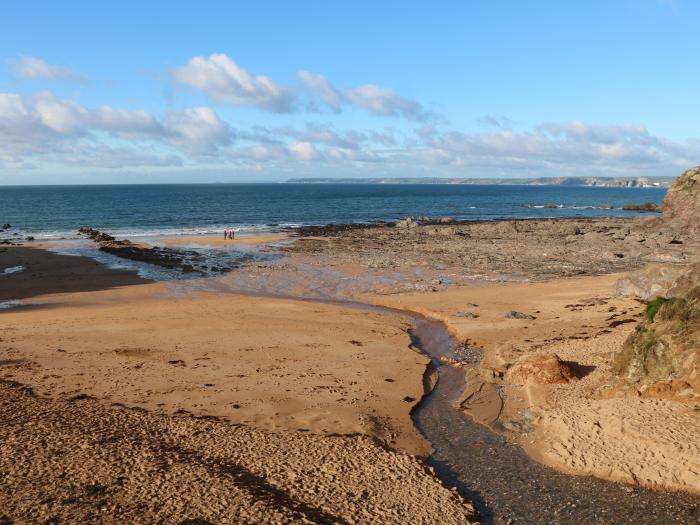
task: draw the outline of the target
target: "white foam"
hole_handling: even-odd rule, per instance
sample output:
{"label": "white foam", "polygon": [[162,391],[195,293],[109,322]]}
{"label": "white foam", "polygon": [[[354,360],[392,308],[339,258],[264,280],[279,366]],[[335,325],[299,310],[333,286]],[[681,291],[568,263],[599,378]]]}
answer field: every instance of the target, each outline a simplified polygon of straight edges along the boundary
{"label": "white foam", "polygon": [[9,300],[7,301],[0,301],[0,310],[3,310],[15,308],[19,307],[23,305],[22,301],[18,300]]}
{"label": "white foam", "polygon": [[[241,233],[257,233],[274,231],[302,226],[300,223],[252,224],[219,224],[188,227],[157,227],[135,228],[131,227],[113,228],[107,226],[103,227],[98,225],[98,229],[115,237],[132,239],[137,238],[153,238],[210,235],[220,235],[225,230],[232,228]],[[17,240],[31,236],[38,240],[69,240],[80,239],[76,229],[72,230],[18,231]]]}
{"label": "white foam", "polygon": [[3,275],[7,275],[20,272],[25,270],[26,268],[23,266],[16,266],[12,267],[9,267],[5,269],[2,273]]}

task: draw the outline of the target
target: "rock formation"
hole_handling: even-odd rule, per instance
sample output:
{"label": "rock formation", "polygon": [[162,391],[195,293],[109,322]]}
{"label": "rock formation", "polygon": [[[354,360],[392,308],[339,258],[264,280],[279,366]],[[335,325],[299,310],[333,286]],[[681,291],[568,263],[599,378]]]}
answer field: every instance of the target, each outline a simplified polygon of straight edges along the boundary
{"label": "rock formation", "polygon": [[694,232],[700,232],[700,166],[688,170],[681,175],[670,187],[664,200],[662,209],[663,211],[660,223],[665,227],[671,227],[675,229],[687,228]]}
{"label": "rock formation", "polygon": [[96,242],[99,250],[127,259],[144,262],[167,268],[179,270],[183,272],[193,272],[204,273],[208,271],[215,272],[225,272],[230,268],[207,267],[204,258],[200,253],[193,251],[160,247],[146,246],[126,240],[117,240],[112,236],[98,230],[85,226],[78,229],[79,233],[84,234]]}
{"label": "rock formation", "polygon": [[627,339],[621,352],[615,356],[612,369],[614,374],[646,396],[667,398],[681,400],[700,400],[700,264],[696,264],[680,279],[668,297],[658,297],[648,302],[646,318]]}
{"label": "rock formation", "polygon": [[575,377],[570,367],[560,360],[556,354],[538,354],[521,357],[514,365],[510,367],[506,373],[505,378],[506,383],[523,385],[530,384],[560,384],[567,383]]}
{"label": "rock formation", "polygon": [[[689,401],[700,400],[700,258],[693,263],[680,266],[652,265],[641,271],[629,275],[618,282],[618,293],[635,296],[647,302],[647,318],[637,326],[613,361],[612,372],[625,385],[632,387],[644,396]],[[700,233],[700,166],[685,172],[670,188],[664,201],[662,217],[652,226],[667,231],[681,231],[692,236]]]}

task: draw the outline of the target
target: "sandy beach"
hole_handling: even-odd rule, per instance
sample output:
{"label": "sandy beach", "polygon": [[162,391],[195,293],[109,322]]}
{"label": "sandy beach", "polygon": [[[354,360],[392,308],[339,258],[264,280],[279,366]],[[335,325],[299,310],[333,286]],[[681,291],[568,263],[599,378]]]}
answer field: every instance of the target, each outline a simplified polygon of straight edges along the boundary
{"label": "sandy beach", "polygon": [[[202,517],[227,515],[230,523],[246,519],[263,522],[302,517],[315,522],[326,508],[333,521],[401,522],[406,516],[436,516],[460,524],[474,516],[473,507],[445,487],[425,466],[405,453],[425,456],[431,449],[410,422],[409,411],[423,395],[422,375],[428,360],[410,348],[406,320],[329,304],[235,295],[191,294],[184,298],[175,298],[166,283],[146,283],[132,273],[108,270],[91,278],[92,259],[69,256],[71,266],[54,266],[55,274],[43,267],[57,256],[38,248],[10,247],[1,255],[8,265],[21,261],[28,269],[2,278],[5,297],[26,299],[32,305],[4,311],[0,326],[2,341],[2,383],[9,401],[3,405],[3,421],[30,421],[55,443],[80,450],[68,466],[54,447],[47,451],[33,438],[23,439],[23,451],[45,458],[35,467],[40,475],[50,477],[52,498],[39,506],[34,505],[32,475],[13,469],[19,435],[7,425],[1,459],[4,466],[3,508],[16,518],[32,521],[56,516],[73,521],[94,511],[96,503],[107,516],[119,509],[118,515],[170,520],[191,511]],[[213,487],[202,499],[194,492],[169,505],[153,505],[167,493],[133,495],[144,487],[134,473],[115,470],[110,456],[129,463],[135,458],[146,472],[156,469],[165,481],[195,475],[202,469]],[[168,458],[176,451],[149,452],[129,438],[129,425],[142,426],[147,420],[160,449],[183,434],[207,435],[192,442],[184,474]],[[218,466],[232,461],[266,480],[257,494]],[[65,504],[67,486],[54,477],[59,464],[70,471],[72,491],[98,485],[108,492],[74,496],[75,503]],[[89,431],[60,426],[60,417],[95,423]],[[206,504],[230,486],[238,487],[228,501]],[[353,475],[362,486],[354,508],[349,497]],[[230,445],[211,448],[213,425]],[[386,489],[400,479],[405,496],[393,492],[385,505]],[[103,437],[115,419],[119,437]],[[33,293],[20,293],[28,279],[33,280]],[[280,476],[301,488],[293,495]],[[110,446],[82,446],[106,439]],[[69,289],[56,286],[56,281],[72,283]],[[278,471],[268,472],[263,457]],[[282,442],[289,452],[279,453]]]}
{"label": "sandy beach", "polygon": [[[408,231],[386,228],[354,229],[340,233],[315,231],[275,250],[284,257],[274,262],[255,262],[222,276],[150,283],[131,271],[107,269],[89,258],[60,256],[37,246],[7,246],[0,255],[3,266],[24,268],[1,277],[0,290],[3,300],[23,300],[25,305],[1,313],[2,385],[9,399],[3,417],[27,420],[77,447],[84,439],[83,431],[66,432],[48,413],[97,421],[88,443],[108,441],[111,457],[138,458],[139,468],[163,477],[166,493],[172,468],[187,478],[204,468],[212,487],[227,490],[220,465],[236,462],[238,475],[264,480],[252,486],[233,481],[237,488],[223,505],[228,517],[275,522],[281,515],[352,522],[358,507],[367,512],[359,522],[403,522],[408,515],[423,522],[458,523],[476,519],[473,505],[454,494],[423,462],[434,451],[410,415],[433,384],[423,378],[431,360],[415,346],[413,330],[417,317],[438,320],[454,338],[456,353],[440,355],[441,365],[466,371],[466,386],[453,392],[451,409],[524,449],[532,458],[561,471],[650,487],[700,493],[698,423],[691,405],[607,393],[611,358],[643,316],[644,304],[614,292],[622,270],[639,268],[653,260],[684,261],[694,253],[690,242],[681,245],[645,237],[643,221],[563,221],[550,226],[532,221],[418,227]],[[128,517],[141,481],[120,471],[89,443],[77,456],[93,475],[72,462],[72,497],[58,481],[52,481],[53,501],[32,508],[33,481],[7,465],[13,481],[6,489],[5,505],[26,520],[52,515],[76,518],[96,504]],[[148,516],[167,521],[186,512],[208,517],[213,510],[193,493],[162,507],[143,500]],[[362,479],[373,506],[336,496],[340,486]],[[556,358],[553,380],[531,381],[532,360]],[[158,445],[126,441],[127,428],[146,424],[154,430]],[[219,247],[225,240],[204,238],[159,239],[161,245]],[[273,235],[237,239],[236,243],[262,247],[288,237]],[[56,450],[42,451],[36,444],[32,453],[42,456],[41,473],[60,460]],[[551,249],[544,266],[537,246],[558,240],[566,246]],[[332,475],[312,482],[304,476],[320,465]],[[251,498],[262,498],[258,514],[244,514]],[[12,438],[2,449],[5,462],[17,451]],[[226,436],[227,447],[212,447],[212,433]],[[430,249],[429,258],[404,247],[417,245]],[[386,492],[399,479],[407,492]],[[479,354],[479,361],[461,358],[463,352]],[[558,362],[570,372],[560,382]],[[415,490],[433,503],[407,496]],[[295,443],[280,454],[278,442]],[[179,440],[183,434],[193,434],[186,447]],[[284,494],[271,499],[270,485]],[[62,498],[77,502],[72,506],[56,503]],[[400,477],[385,477],[399,468]]]}
{"label": "sandy beach", "polygon": [[159,239],[160,243],[167,246],[186,246],[190,245],[203,246],[213,246],[215,247],[233,245],[261,244],[274,243],[288,239],[289,235],[283,233],[263,234],[245,234],[237,233],[234,239],[224,239],[223,234],[219,237],[205,235],[199,236],[188,236],[164,238]]}

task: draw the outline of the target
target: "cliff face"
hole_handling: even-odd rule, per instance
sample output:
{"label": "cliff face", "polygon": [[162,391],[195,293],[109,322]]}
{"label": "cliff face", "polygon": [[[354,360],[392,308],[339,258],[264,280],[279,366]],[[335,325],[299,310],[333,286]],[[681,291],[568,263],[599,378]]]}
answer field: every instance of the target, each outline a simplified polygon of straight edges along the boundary
{"label": "cliff face", "polygon": [[[619,353],[614,357],[612,373],[645,396],[695,402],[700,400],[700,261],[696,255],[696,262],[683,267],[667,267],[665,272],[651,267],[626,279],[647,278],[640,290],[649,291],[646,298],[641,293],[636,293],[641,299],[648,300],[646,318],[630,336]],[[692,235],[700,235],[700,166],[685,172],[669,189],[663,205],[663,213],[656,226],[666,230],[683,231]],[[618,285],[618,289],[627,281],[623,278]],[[658,288],[657,292],[651,293],[654,287]]]}
{"label": "cliff face", "polygon": [[688,170],[681,175],[671,186],[668,191],[663,203],[663,213],[660,221],[662,225],[670,226],[676,228],[688,228],[695,232],[700,231],[700,166]]}

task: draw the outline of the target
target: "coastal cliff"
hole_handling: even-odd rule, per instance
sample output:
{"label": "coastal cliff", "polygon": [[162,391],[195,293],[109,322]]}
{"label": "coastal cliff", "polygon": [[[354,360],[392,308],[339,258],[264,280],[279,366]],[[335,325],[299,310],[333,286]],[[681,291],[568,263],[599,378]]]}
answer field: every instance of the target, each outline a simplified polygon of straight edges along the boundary
{"label": "coastal cliff", "polygon": [[[618,283],[618,290],[625,289],[625,284],[636,282],[635,295],[647,301],[646,318],[629,337],[613,362],[612,375],[623,380],[622,386],[630,386],[646,397],[667,398],[682,401],[700,400],[700,259],[696,258],[694,262],[680,267],[666,267],[660,266],[640,272]],[[654,224],[656,228],[697,233],[700,229],[700,166],[685,171],[670,188],[664,201],[662,217]]]}

